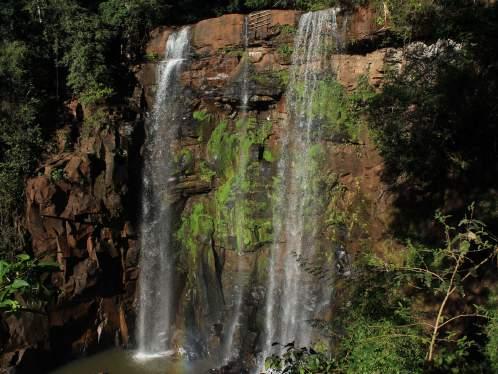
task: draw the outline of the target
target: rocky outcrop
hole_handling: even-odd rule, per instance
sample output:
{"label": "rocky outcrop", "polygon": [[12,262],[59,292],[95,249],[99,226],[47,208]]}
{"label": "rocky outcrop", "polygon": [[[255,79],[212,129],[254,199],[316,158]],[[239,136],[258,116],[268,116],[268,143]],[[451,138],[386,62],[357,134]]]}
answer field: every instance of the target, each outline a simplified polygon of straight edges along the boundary
{"label": "rocky outcrop", "polygon": [[[19,372],[39,372],[60,362],[117,342],[126,346],[134,321],[133,302],[137,277],[138,253],[137,238],[134,230],[137,204],[128,197],[137,195],[139,173],[140,121],[133,120],[133,113],[127,114],[128,118],[106,110],[100,113],[101,122],[98,127],[92,126],[93,114],[84,118],[80,106],[74,102],[70,104],[66,128],[60,132],[69,134],[75,126],[81,134],[78,143],[73,145],[67,138],[60,143],[60,152],[48,158],[37,171],[37,175],[26,182],[26,223],[31,236],[33,252],[36,257],[57,260],[61,272],[53,273],[51,282],[57,291],[55,305],[48,307],[48,313],[22,313],[19,317],[11,316],[5,318],[7,342],[0,350],[1,368],[16,366]],[[37,371],[29,371],[24,362],[33,362],[25,357],[38,357]]]}

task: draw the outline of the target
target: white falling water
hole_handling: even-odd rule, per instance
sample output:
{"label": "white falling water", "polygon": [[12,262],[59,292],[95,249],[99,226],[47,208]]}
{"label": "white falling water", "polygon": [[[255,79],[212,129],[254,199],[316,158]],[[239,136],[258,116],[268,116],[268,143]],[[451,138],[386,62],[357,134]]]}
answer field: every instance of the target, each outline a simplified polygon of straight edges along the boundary
{"label": "white falling water", "polygon": [[148,358],[171,353],[170,341],[174,316],[172,295],[174,291],[174,263],[171,245],[171,220],[172,208],[168,200],[168,183],[172,177],[173,165],[170,146],[175,139],[179,127],[181,86],[179,80],[183,65],[189,53],[189,28],[185,28],[170,35],[167,42],[164,60],[158,66],[157,90],[150,125],[147,130],[147,139],[144,160],[144,181],[142,203],[140,276],[139,287],[139,311],[137,324],[138,358]]}
{"label": "white falling water", "polygon": [[272,343],[277,342],[283,345],[294,342],[296,346],[309,346],[312,338],[312,328],[308,321],[313,318],[317,308],[324,304],[323,295],[315,286],[316,280],[300,267],[297,257],[311,258],[316,253],[318,229],[317,214],[323,208],[314,203],[312,183],[317,170],[311,166],[313,145],[317,143],[317,135],[320,131],[313,120],[313,100],[319,83],[327,69],[325,58],[330,50],[338,46],[336,8],[322,11],[307,13],[301,17],[294,44],[292,67],[287,94],[287,103],[290,119],[282,143],[283,153],[278,166],[277,200],[274,206],[274,242],[271,253],[265,312],[265,339],[263,345],[263,357],[273,353],[279,353],[279,346],[272,349]]}
{"label": "white falling water", "polygon": [[[237,330],[240,325],[242,314],[242,304],[245,288],[244,280],[242,274],[242,267],[244,247],[243,239],[237,235],[240,231],[236,229],[237,254],[237,263],[234,287],[234,310],[225,335],[226,339],[223,350],[223,363],[227,363],[232,360],[237,358],[238,354],[234,340]],[[247,113],[249,101],[249,91],[248,87],[249,81],[249,61],[248,56],[249,34],[249,24],[247,15],[244,20],[243,39],[245,53],[242,62],[240,99],[241,105],[240,115],[242,138],[246,136],[247,130]],[[245,203],[246,197],[244,191],[239,191],[240,196],[235,203],[234,212],[234,227],[243,224],[245,211],[241,205]],[[237,163],[238,175],[240,181],[245,180],[248,161],[248,156],[244,151],[243,147],[240,146]]]}

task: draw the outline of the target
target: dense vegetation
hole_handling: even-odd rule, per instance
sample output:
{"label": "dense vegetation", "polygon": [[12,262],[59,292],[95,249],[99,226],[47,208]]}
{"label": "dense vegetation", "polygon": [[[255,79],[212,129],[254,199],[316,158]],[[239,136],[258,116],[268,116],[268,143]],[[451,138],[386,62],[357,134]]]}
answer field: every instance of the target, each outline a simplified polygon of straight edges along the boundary
{"label": "dense vegetation", "polygon": [[[362,98],[364,114],[386,163],[385,180],[398,195],[396,203],[400,213],[392,230],[407,246],[391,258],[380,258],[372,254],[357,259],[353,285],[348,291],[354,303],[339,314],[336,323],[348,327],[342,330],[336,326],[321,326],[336,332],[332,339],[337,343],[333,353],[289,346],[285,364],[289,372],[319,373],[334,370],[353,373],[490,372],[498,370],[498,337],[496,275],[496,240],[491,233],[498,232],[497,200],[498,150],[498,7],[462,0],[371,0],[379,15],[378,22],[389,30],[383,43],[404,43],[415,40],[435,42],[439,37],[455,41],[444,54],[437,54],[409,63],[403,73],[389,76],[382,93]],[[0,291],[0,308],[20,308],[14,293],[25,293],[33,296],[45,292],[38,276],[53,266],[17,253],[29,250],[22,225],[25,178],[34,173],[56,129],[63,124],[65,102],[76,96],[87,107],[125,102],[133,86],[132,66],[143,59],[143,49],[149,30],[161,24],[178,24],[233,11],[246,11],[271,7],[282,8],[315,9],[340,4],[346,6],[365,4],[367,0],[338,1],[334,0],[185,0],[4,0],[0,8],[0,232]],[[434,225],[432,217],[436,208],[454,217],[438,214],[439,226]],[[211,231],[210,224],[203,223],[198,231]],[[433,307],[422,313],[420,302]],[[471,213],[465,209],[476,201]],[[201,205],[196,214],[205,216]],[[452,302],[444,302],[449,293]],[[476,217],[486,222],[486,227]]]}

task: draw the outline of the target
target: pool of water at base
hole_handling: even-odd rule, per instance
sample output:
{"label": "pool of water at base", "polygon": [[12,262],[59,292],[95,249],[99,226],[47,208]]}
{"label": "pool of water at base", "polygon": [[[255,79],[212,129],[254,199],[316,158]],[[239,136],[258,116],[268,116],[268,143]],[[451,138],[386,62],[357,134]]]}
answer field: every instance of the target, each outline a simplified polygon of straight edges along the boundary
{"label": "pool of water at base", "polygon": [[53,374],[98,374],[102,373],[109,374],[203,374],[207,373],[209,369],[214,367],[214,363],[207,360],[202,360],[190,362],[180,359],[166,356],[144,359],[138,359],[134,356],[136,352],[117,349],[113,349],[76,360],[50,373]]}

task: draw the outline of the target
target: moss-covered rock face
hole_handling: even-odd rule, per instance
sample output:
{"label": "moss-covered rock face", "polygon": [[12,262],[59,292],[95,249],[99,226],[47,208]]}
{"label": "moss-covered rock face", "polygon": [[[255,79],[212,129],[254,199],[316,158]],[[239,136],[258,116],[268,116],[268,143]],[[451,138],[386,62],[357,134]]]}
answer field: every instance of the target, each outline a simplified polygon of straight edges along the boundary
{"label": "moss-covered rock face", "polygon": [[[185,291],[190,297],[183,299],[182,310],[190,310],[197,330],[209,330],[209,323],[220,324],[226,334],[229,325],[222,323],[223,319],[227,322],[232,314],[235,295],[234,287],[240,287],[240,281],[261,287],[266,259],[262,252],[272,239],[271,193],[273,169],[273,155],[267,144],[272,131],[272,121],[257,115],[258,113],[242,114],[232,119],[222,115],[205,111],[195,111],[195,120],[202,122],[202,126],[212,131],[202,131],[203,159],[199,160],[197,171],[201,178],[212,183],[213,189],[207,196],[197,196],[190,199],[181,214],[181,223],[175,236],[178,248],[177,266],[180,273],[185,274]],[[213,349],[223,346],[223,339],[205,334],[204,344],[213,344]],[[178,153],[177,159],[185,158],[188,154],[182,148]],[[207,322],[200,316],[206,314],[213,318]],[[247,334],[246,330],[238,332],[241,338]],[[191,325],[186,323],[183,328],[192,329]],[[250,295],[252,289],[248,289],[244,296]]]}
{"label": "moss-covered rock face", "polygon": [[265,143],[270,134],[272,125],[270,121],[258,121],[255,117],[249,116],[230,124],[223,122],[219,123],[213,132],[207,146],[209,159],[214,166],[214,170],[217,180],[217,186],[212,205],[216,239],[226,247],[240,252],[245,251],[254,251],[260,246],[270,241],[271,225],[268,184],[265,177],[265,171],[269,166],[264,157]]}

